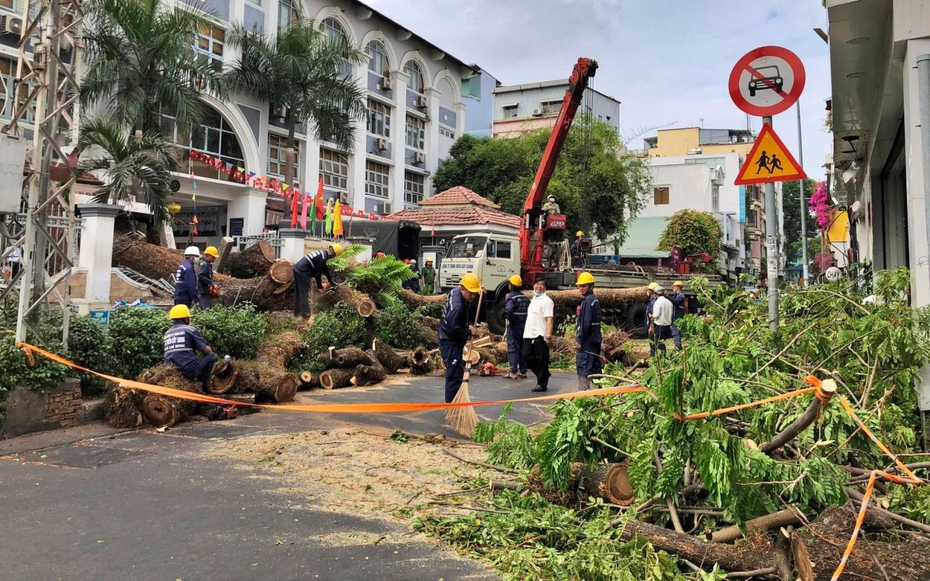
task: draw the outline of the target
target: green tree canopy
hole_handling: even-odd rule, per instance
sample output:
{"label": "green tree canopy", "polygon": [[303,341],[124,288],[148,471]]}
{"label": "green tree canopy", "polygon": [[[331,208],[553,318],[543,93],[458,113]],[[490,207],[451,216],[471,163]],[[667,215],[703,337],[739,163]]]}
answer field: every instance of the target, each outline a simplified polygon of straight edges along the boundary
{"label": "green tree canopy", "polygon": [[[795,181],[783,182],[782,189],[784,219],[785,250],[788,262],[792,264],[800,264],[802,251],[801,238],[801,206],[799,182]],[[804,182],[805,198],[804,208],[808,207],[807,201],[813,193],[816,186],[816,181],[807,178]],[[816,218],[808,212],[806,224],[808,236],[816,232]],[[813,255],[809,250],[809,257]]]}
{"label": "green tree canopy", "polygon": [[686,256],[703,252],[709,254],[715,263],[721,250],[723,231],[719,220],[711,213],[692,210],[681,210],[671,217],[660,239],[659,250],[669,250],[674,246],[679,246]]}
{"label": "green tree canopy", "polygon": [[[584,120],[579,120],[570,131],[546,195],[554,195],[568,221],[567,231],[583,230],[602,239],[625,234],[628,221],[640,211],[644,204],[644,195],[650,188],[651,176],[639,159],[621,157],[622,145],[614,128],[607,123],[593,122],[588,129]],[[451,148],[449,158],[433,178],[437,193],[460,184],[499,204],[505,212],[522,215],[525,202],[550,135],[550,130],[546,129],[513,138],[502,139],[480,138],[464,135]]]}

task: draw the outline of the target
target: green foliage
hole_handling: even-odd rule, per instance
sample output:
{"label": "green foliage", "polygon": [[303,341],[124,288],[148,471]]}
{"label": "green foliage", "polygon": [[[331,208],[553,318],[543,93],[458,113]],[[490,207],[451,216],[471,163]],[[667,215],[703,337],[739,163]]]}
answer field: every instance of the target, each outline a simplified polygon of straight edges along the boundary
{"label": "green foliage", "polygon": [[398,301],[377,312],[374,317],[374,325],[381,340],[393,347],[404,349],[413,349],[423,344],[424,340],[423,328],[420,324],[418,319],[402,302]]}
{"label": "green foliage", "polygon": [[146,369],[163,363],[164,357],[163,343],[165,333],[172,324],[165,312],[159,309],[129,308],[120,308],[110,313],[108,331],[112,344],[112,370],[116,376],[133,379]]}
{"label": "green foliage", "polygon": [[351,245],[344,245],[342,254],[327,261],[328,267],[332,272],[340,272],[346,270],[353,261],[353,258],[365,250],[364,246],[357,244],[353,244]]}
{"label": "green foliage", "polygon": [[404,444],[409,442],[407,435],[401,430],[398,429],[391,433],[390,439],[394,442]]}
{"label": "green foliage", "polygon": [[535,452],[533,439],[525,425],[517,422],[508,422],[507,418],[512,410],[513,404],[508,403],[503,406],[501,415],[497,422],[492,423],[480,422],[476,425],[473,436],[474,441],[487,445],[489,455],[488,462],[509,467],[515,469],[526,469],[532,466]]}
{"label": "green foliage", "polygon": [[[306,354],[300,359],[308,365],[310,360],[315,360],[318,355],[326,351],[330,346],[343,347],[353,345],[363,349],[368,348],[369,334],[365,320],[358,315],[356,311],[342,302],[338,302],[331,309],[317,314],[314,320],[314,324],[308,327],[303,336],[304,341],[307,347]],[[311,366],[303,369],[312,370]]]}
{"label": "green foliage", "polygon": [[[786,245],[786,257],[789,263],[798,264],[801,260],[801,205],[799,181],[789,181],[782,184],[782,193],[784,213],[784,233]],[[817,182],[812,179],[804,179],[805,199],[804,207],[807,212],[806,222],[808,235],[816,233],[816,218],[809,212],[807,201],[814,192]]]}
{"label": "green foliage", "polygon": [[258,313],[251,304],[247,303],[234,307],[217,306],[208,310],[193,309],[191,325],[198,329],[214,352],[220,357],[228,355],[238,359],[254,359],[266,331],[267,315],[263,313]]}
{"label": "green foliage", "polygon": [[421,316],[428,317],[437,318],[441,318],[444,302],[439,302],[435,303],[431,303],[423,306],[417,309],[416,313]]}
{"label": "green foliage", "polygon": [[[651,186],[650,174],[639,159],[620,157],[621,145],[615,129],[608,124],[579,117],[571,129],[549,185],[548,193],[556,197],[561,209],[568,217],[567,231],[583,230],[602,239],[625,234],[629,219],[636,216],[644,205],[644,196]],[[505,212],[522,216],[524,204],[551,131],[546,129],[508,139],[476,138],[465,134],[451,148],[450,157],[434,176],[434,186],[438,192],[460,184],[499,204]]]}
{"label": "green foliage", "polygon": [[[685,577],[679,572],[677,559],[655,548],[640,537],[627,542],[619,540],[623,526],[611,526],[612,513],[605,509],[582,513],[547,503],[537,494],[523,495],[513,491],[504,491],[489,501],[492,509],[501,511],[447,519],[431,518],[414,522],[416,529],[441,538],[472,556],[484,559],[493,564],[505,580],[542,579],[583,579],[587,581],[684,581]],[[722,579],[721,575],[708,573],[703,579]]]}
{"label": "green foliage", "polygon": [[[84,367],[103,373],[109,373],[111,369],[112,357],[111,359],[112,342],[107,327],[101,325],[89,317],[72,317],[69,322],[68,352],[67,357],[72,361]],[[96,376],[81,372],[76,372],[81,382],[83,396],[100,395],[106,386],[106,381]]]}
{"label": "green foliage", "polygon": [[369,263],[356,266],[349,271],[348,275],[349,285],[359,291],[371,296],[380,306],[384,307],[399,303],[397,296],[403,290],[401,285],[404,281],[416,278],[416,276],[407,264],[390,256],[372,259]]}
{"label": "green foliage", "polygon": [[4,369],[0,376],[0,420],[3,419],[7,392],[11,391],[15,388],[19,388],[36,391],[52,388],[62,381],[68,374],[68,369],[38,355],[34,355],[35,365],[30,365],[27,358],[21,348],[15,346],[15,336],[12,330],[5,329],[0,332],[0,368]]}
{"label": "green foliage", "polygon": [[897,486],[890,489],[889,500],[889,510],[922,523],[930,523],[930,486],[916,487]]}
{"label": "green foliage", "polygon": [[675,213],[669,220],[660,238],[659,249],[669,250],[674,246],[680,246],[686,256],[703,252],[709,254],[715,262],[721,250],[722,238],[722,229],[719,220],[711,213],[692,210],[682,210]]}

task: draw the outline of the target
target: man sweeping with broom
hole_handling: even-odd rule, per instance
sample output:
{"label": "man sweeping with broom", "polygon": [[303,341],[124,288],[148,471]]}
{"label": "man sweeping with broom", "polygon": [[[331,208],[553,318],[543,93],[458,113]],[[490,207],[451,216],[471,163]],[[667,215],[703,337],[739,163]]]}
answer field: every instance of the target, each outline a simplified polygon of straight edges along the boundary
{"label": "man sweeping with broom", "polygon": [[[470,338],[473,343],[476,332],[477,317],[480,313],[483,289],[477,276],[472,273],[467,273],[462,277],[459,288],[451,290],[444,306],[438,334],[441,353],[446,370],[445,377],[445,403],[470,403],[468,384],[471,363],[463,364],[463,351],[466,343]],[[449,409],[446,414],[446,420],[452,429],[470,438],[478,419],[474,407],[466,406]],[[474,301],[479,296],[475,323],[471,326],[468,304]]]}

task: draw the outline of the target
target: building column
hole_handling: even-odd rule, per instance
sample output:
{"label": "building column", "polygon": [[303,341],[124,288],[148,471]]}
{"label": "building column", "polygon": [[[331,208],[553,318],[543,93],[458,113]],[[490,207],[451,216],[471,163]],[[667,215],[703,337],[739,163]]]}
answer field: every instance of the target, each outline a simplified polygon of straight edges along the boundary
{"label": "building column", "polygon": [[[303,185],[303,189],[309,196],[307,203],[312,204],[318,190],[320,177],[320,143],[309,134],[305,143],[304,162],[301,180]],[[308,204],[308,226],[310,219],[309,214],[310,208]]]}
{"label": "building column", "polygon": [[399,71],[392,71],[392,93],[395,97],[392,115],[392,124],[395,129],[391,139],[393,158],[395,164],[391,184],[391,205],[394,212],[404,210],[404,189],[406,161],[406,119],[407,111],[406,100],[408,75]]}
{"label": "building column", "polygon": [[124,208],[118,205],[100,204],[82,204],[76,206],[84,223],[79,252],[79,267],[87,271],[87,275],[84,299],[89,302],[100,301],[108,304],[110,300],[110,288],[115,217]]}
{"label": "building column", "polygon": [[453,108],[456,113],[456,139],[460,138],[465,133],[465,116],[467,107],[465,103],[460,101],[454,104]]}
{"label": "building column", "polygon": [[279,235],[281,239],[282,243],[280,254],[280,258],[288,260],[294,264],[303,257],[306,253],[304,249],[304,241],[308,234],[307,230],[286,228],[279,230]]}
{"label": "building column", "polygon": [[[431,178],[435,174],[439,167],[439,114],[440,104],[439,100],[441,93],[435,89],[426,89],[426,93],[429,102],[428,111],[428,119],[426,127],[426,168]],[[432,196],[432,179],[427,180],[429,188],[424,193],[425,198]]]}
{"label": "building column", "polygon": [[230,225],[234,219],[243,219],[242,235],[249,236],[261,234],[264,230],[267,192],[259,189],[250,188],[245,192],[234,196],[227,206],[227,232],[230,236],[232,231]]}

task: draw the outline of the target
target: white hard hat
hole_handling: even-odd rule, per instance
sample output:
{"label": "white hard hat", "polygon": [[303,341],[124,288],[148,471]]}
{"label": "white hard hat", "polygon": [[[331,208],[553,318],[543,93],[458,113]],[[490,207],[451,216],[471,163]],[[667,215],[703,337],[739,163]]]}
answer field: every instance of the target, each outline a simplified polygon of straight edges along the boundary
{"label": "white hard hat", "polygon": [[199,257],[200,255],[200,251],[198,247],[194,246],[190,246],[185,249],[184,255],[185,253],[185,256],[195,256]]}

